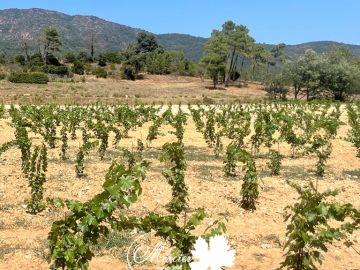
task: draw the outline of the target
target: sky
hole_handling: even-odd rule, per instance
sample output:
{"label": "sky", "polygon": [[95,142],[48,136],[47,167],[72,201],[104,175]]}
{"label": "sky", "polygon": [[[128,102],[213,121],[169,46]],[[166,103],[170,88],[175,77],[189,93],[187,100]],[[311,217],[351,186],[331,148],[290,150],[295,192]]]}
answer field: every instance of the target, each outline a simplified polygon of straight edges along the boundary
{"label": "sky", "polygon": [[250,33],[259,43],[276,43],[297,44],[312,41],[335,41],[353,44],[360,44],[360,0],[354,0],[239,0],[103,0],[99,1],[91,0],[0,0],[0,9],[17,8],[41,8],[54,10],[73,15],[93,15],[114,22],[149,31],[156,34],[167,33],[182,33],[196,36],[209,37],[213,29],[220,29],[222,24],[228,20],[232,20],[238,24],[244,24],[250,29]]}

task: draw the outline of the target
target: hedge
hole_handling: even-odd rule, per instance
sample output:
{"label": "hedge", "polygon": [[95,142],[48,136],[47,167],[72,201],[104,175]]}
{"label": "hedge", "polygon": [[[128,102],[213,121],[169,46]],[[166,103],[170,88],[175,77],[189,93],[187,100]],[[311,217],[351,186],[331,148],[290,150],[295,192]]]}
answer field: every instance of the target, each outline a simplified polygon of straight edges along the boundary
{"label": "hedge", "polygon": [[14,73],[9,76],[9,81],[15,83],[26,83],[43,84],[47,84],[49,80],[47,75],[45,73],[39,72],[32,72],[28,73]]}
{"label": "hedge", "polygon": [[67,67],[65,66],[55,66],[49,65],[44,67],[44,72],[51,74],[62,75],[68,75],[69,71]]}
{"label": "hedge", "polygon": [[49,65],[45,66],[33,66],[30,68],[30,72],[40,72],[57,75],[69,75],[69,69],[65,66],[60,66]]}

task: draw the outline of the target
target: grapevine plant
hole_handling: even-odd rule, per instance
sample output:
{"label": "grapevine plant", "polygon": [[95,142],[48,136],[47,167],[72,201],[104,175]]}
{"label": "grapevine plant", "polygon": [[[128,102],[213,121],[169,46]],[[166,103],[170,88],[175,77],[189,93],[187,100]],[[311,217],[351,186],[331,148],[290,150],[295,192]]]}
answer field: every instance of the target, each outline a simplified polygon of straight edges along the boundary
{"label": "grapevine plant", "polygon": [[[52,269],[88,269],[89,262],[94,256],[91,246],[97,243],[100,237],[108,235],[111,229],[119,231],[135,229],[146,233],[154,231],[156,236],[158,236],[169,242],[173,249],[172,254],[176,257],[184,257],[191,258],[191,252],[197,238],[192,232],[205,219],[205,211],[198,208],[195,212],[183,226],[179,225],[178,215],[162,216],[155,213],[150,213],[144,217],[133,217],[127,216],[125,211],[131,204],[135,203],[142,192],[141,184],[142,178],[144,180],[147,163],[143,163],[137,164],[131,168],[127,168],[123,165],[114,163],[107,173],[103,187],[104,191],[87,202],[83,203],[76,201],[66,201],[65,204],[70,211],[63,220],[58,221],[54,223],[48,237],[50,252],[49,259]],[[207,239],[211,236],[226,233],[225,225],[221,222],[216,222],[214,227],[204,233],[203,237]],[[175,259],[166,265],[172,269],[190,270],[189,262]],[[115,209],[121,209],[123,210],[115,214]]]}
{"label": "grapevine plant", "polygon": [[286,207],[285,221],[290,222],[287,228],[287,241],[284,248],[286,249],[285,258],[281,264],[281,268],[297,270],[316,270],[323,261],[325,257],[322,255],[328,251],[327,245],[332,245],[335,241],[344,240],[347,246],[351,246],[352,242],[347,239],[347,235],[352,233],[354,230],[359,228],[360,220],[360,213],[350,204],[340,204],[328,201],[328,197],[334,197],[339,193],[337,190],[320,193],[312,182],[306,187],[302,187],[296,184],[288,182],[290,186],[294,188],[299,195],[298,201],[294,205]]}
{"label": "grapevine plant", "polygon": [[66,201],[65,203],[70,212],[64,219],[54,223],[48,237],[49,242],[51,267],[53,269],[64,268],[71,269],[87,269],[89,262],[94,255],[90,248],[90,244],[95,244],[100,236],[109,234],[109,228],[105,224],[113,224],[115,221],[112,215],[115,210],[119,208],[128,208],[131,204],[135,202],[142,191],[140,183],[145,174],[145,169],[142,165],[138,165],[130,170],[119,164],[113,164],[106,176],[104,186],[103,184],[104,191],[86,203],[82,203],[78,201]]}
{"label": "grapevine plant", "polygon": [[35,147],[34,152],[31,157],[30,163],[28,168],[27,175],[29,186],[31,189],[31,199],[27,203],[27,208],[30,213],[35,214],[44,210],[45,206],[43,199],[43,186],[46,181],[47,164],[47,150],[45,145],[42,145],[42,147]]}
{"label": "grapevine plant", "polygon": [[353,144],[356,148],[357,152],[357,157],[359,157],[360,159],[360,102],[356,104],[347,106],[348,117],[348,121],[351,128],[349,132],[349,136],[348,140],[353,143]]}
{"label": "grapevine plant", "polygon": [[84,165],[85,160],[85,156],[94,148],[98,145],[98,141],[93,141],[95,142],[88,142],[80,147],[76,157],[76,164],[75,169],[77,177],[80,178],[86,176],[85,171],[85,163]]}
{"label": "grapevine plant", "polygon": [[254,160],[250,153],[242,149],[239,149],[234,143],[228,144],[227,150],[224,170],[226,176],[235,177],[236,175],[236,168],[237,162],[241,162],[245,164],[243,168],[245,172],[242,185],[240,194],[241,196],[241,207],[247,210],[256,210],[256,201],[258,197],[259,193],[258,180],[257,178],[256,165]]}
{"label": "grapevine plant", "polygon": [[172,143],[168,143],[163,146],[162,153],[160,159],[161,162],[167,161],[171,162],[173,166],[168,170],[163,171],[163,175],[171,186],[172,188],[172,198],[168,205],[168,208],[171,213],[178,214],[185,210],[187,207],[188,193],[187,188],[184,181],[185,177],[186,163],[184,157],[184,145],[180,142],[174,142]]}
{"label": "grapevine plant", "polygon": [[271,175],[276,176],[280,174],[281,165],[283,157],[278,151],[274,150],[271,149],[269,152],[270,158],[269,162],[267,164],[271,172]]}
{"label": "grapevine plant", "polygon": [[249,153],[244,150],[240,150],[240,159],[245,165],[243,169],[245,171],[245,175],[243,179],[243,182],[240,194],[241,196],[241,207],[247,210],[256,210],[256,202],[258,198],[259,194],[259,189],[257,175],[255,162],[250,153]]}

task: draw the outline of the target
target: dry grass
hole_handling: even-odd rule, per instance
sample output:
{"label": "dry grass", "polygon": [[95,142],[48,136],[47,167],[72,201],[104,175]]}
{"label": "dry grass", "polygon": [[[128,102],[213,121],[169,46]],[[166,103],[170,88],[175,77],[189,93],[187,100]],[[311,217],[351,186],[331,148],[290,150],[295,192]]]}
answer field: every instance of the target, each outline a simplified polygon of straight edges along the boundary
{"label": "dry grass", "polygon": [[202,102],[226,103],[236,101],[247,101],[265,98],[265,94],[260,85],[250,84],[241,88],[236,86],[230,87],[225,90],[212,90],[205,88],[212,85],[210,81],[202,82],[199,78],[175,76],[166,76],[146,75],[143,80],[134,81],[130,81],[114,79],[97,79],[92,76],[86,76],[86,83],[80,82],[79,78],[75,78],[78,82],[74,83],[68,82],[52,82],[47,85],[15,84],[4,81],[0,81],[0,103],[5,104],[46,104],[50,103],[59,104],[93,104],[97,102],[108,104],[112,104],[127,103],[131,104],[138,103],[171,103],[175,104],[180,103],[184,104]]}

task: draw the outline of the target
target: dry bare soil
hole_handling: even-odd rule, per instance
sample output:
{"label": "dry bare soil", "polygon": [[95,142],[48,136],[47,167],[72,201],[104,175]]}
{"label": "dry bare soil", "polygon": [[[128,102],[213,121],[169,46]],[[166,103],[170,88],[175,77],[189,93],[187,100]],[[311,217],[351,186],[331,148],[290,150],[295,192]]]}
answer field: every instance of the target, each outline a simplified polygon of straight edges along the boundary
{"label": "dry bare soil", "polygon": [[[314,175],[315,158],[306,157],[290,158],[290,148],[286,145],[280,145],[281,152],[286,155],[280,177],[270,177],[266,164],[267,160],[261,155],[256,160],[257,168],[261,182],[261,189],[256,212],[246,212],[237,205],[243,174],[239,168],[239,178],[231,180],[224,177],[222,158],[215,158],[212,150],[208,148],[201,134],[197,132],[191,120],[186,127],[184,140],[187,160],[186,183],[189,188],[190,202],[190,212],[199,207],[206,208],[207,218],[196,233],[201,233],[210,223],[226,216],[228,232],[231,244],[237,253],[235,269],[257,270],[261,269],[265,270],[278,268],[282,259],[286,228],[283,218],[283,209],[296,201],[297,195],[286,183],[287,178],[301,185],[316,179]],[[29,196],[29,189],[20,169],[20,152],[14,148],[0,157],[0,269],[49,269],[45,258],[47,253],[46,238],[54,221],[64,217],[64,212],[49,210],[35,216],[25,213],[24,202]],[[113,160],[123,161],[118,149],[110,148],[105,159],[101,161],[95,150],[85,163],[88,176],[82,179],[75,178],[74,161],[79,142],[71,140],[69,153],[71,158],[69,162],[61,162],[59,156],[59,143],[56,149],[49,150],[49,170],[47,177],[45,197],[58,197],[86,201],[101,191],[101,186],[108,168]],[[348,126],[342,126],[337,139],[333,141],[334,150],[328,163],[326,176],[318,181],[319,189],[323,191],[329,188],[336,188],[344,190],[335,200],[344,203],[352,203],[355,207],[360,208],[360,160],[356,158],[356,151],[350,144],[341,138],[346,136]],[[143,185],[143,194],[138,202],[130,208],[129,215],[145,215],[151,211],[166,214],[165,206],[171,199],[171,189],[160,172],[168,166],[159,162],[158,158],[162,145],[166,142],[174,141],[175,137],[167,133],[170,127],[163,127],[164,136],[157,139],[145,150],[145,157],[152,162]],[[325,261],[321,269],[356,270],[360,265],[360,256],[352,249],[347,248],[339,242],[329,248]],[[108,245],[108,249],[97,252],[97,257],[90,263],[90,270],[128,269],[124,258],[125,249]],[[149,125],[131,132],[129,138],[121,141],[120,146],[131,147],[137,139],[146,137]],[[13,131],[3,119],[0,123],[0,144],[13,139]],[[351,238],[356,242],[355,248],[360,250],[360,232],[356,231]],[[156,269],[154,265],[148,264],[135,269]]]}
{"label": "dry bare soil", "polygon": [[176,76],[167,76],[145,75],[144,79],[135,81],[120,80],[111,78],[107,79],[97,79],[92,76],[87,76],[85,82],[81,82],[80,77],[75,77],[75,83],[69,82],[51,82],[46,85],[20,84],[15,84],[4,81],[0,81],[0,104],[44,104],[48,103],[61,104],[92,104],[98,102],[106,104],[132,103],[166,103],[181,104],[204,102],[210,103],[214,102],[219,103],[225,103],[233,101],[247,101],[265,98],[265,93],[260,85],[256,84],[248,84],[240,86],[234,86],[224,89],[210,90],[211,82],[207,80],[203,81],[199,78]]}

